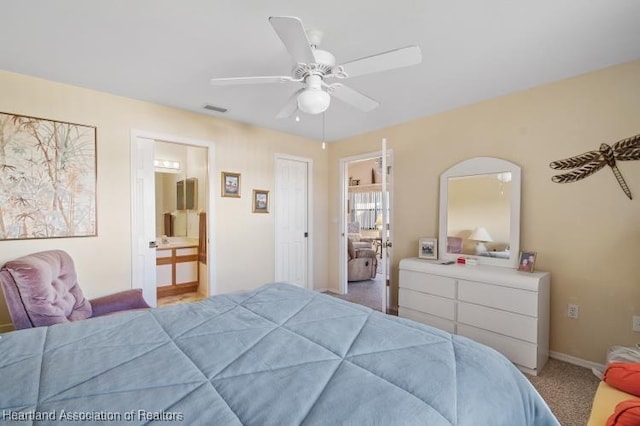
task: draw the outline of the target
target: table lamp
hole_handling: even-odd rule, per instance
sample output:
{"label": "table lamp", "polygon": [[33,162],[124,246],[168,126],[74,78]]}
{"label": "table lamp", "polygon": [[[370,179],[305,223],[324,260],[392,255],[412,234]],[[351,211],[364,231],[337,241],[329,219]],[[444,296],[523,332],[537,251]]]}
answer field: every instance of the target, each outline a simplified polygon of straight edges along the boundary
{"label": "table lamp", "polygon": [[492,237],[491,237],[486,228],[482,227],[478,227],[473,230],[471,235],[469,236],[469,240],[476,241],[476,255],[480,255],[487,252],[487,248],[484,243],[493,241]]}
{"label": "table lamp", "polygon": [[383,235],[382,228],[383,230],[382,223],[382,215],[381,213],[377,215],[377,217],[375,223],[376,228],[379,230],[379,235],[382,240]]}

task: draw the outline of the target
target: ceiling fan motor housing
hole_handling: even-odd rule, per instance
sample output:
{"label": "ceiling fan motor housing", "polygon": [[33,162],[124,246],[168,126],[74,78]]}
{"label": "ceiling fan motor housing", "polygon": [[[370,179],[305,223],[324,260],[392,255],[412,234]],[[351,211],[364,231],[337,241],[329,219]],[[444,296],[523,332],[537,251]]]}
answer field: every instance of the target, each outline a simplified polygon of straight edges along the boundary
{"label": "ceiling fan motor housing", "polygon": [[316,62],[307,64],[301,63],[297,64],[294,68],[293,73],[294,78],[299,79],[303,79],[310,75],[314,75],[326,76],[332,73],[333,68],[335,65],[335,57],[329,52],[318,49],[313,50],[314,57]]}

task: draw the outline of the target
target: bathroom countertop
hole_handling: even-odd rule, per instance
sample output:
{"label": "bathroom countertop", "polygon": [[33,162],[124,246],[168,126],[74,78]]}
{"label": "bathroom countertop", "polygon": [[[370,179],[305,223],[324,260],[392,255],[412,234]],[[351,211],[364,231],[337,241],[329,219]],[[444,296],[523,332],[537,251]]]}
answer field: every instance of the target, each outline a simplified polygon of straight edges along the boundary
{"label": "bathroom countertop", "polygon": [[196,241],[178,241],[180,242],[158,243],[155,249],[160,250],[168,250],[176,248],[181,248],[198,247],[198,242]]}

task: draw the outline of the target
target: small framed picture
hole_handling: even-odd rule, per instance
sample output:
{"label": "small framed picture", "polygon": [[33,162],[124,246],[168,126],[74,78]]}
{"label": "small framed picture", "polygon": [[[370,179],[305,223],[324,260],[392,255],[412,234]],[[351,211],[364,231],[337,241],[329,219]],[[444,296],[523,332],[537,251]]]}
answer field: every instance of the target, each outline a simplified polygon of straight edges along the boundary
{"label": "small framed picture", "polygon": [[253,189],[253,206],[252,213],[269,213],[269,191],[265,190],[261,190]]}
{"label": "small framed picture", "polygon": [[534,267],[536,256],[536,252],[530,251],[522,251],[519,256],[518,269],[519,271],[530,272],[534,272]]}
{"label": "small framed picture", "polygon": [[240,183],[241,177],[240,173],[222,172],[221,187],[221,195],[224,197],[234,197],[239,198],[241,193],[240,190]]}
{"label": "small framed picture", "polygon": [[424,237],[419,239],[419,248],[418,257],[425,259],[438,259],[437,250],[437,238],[432,238]]}

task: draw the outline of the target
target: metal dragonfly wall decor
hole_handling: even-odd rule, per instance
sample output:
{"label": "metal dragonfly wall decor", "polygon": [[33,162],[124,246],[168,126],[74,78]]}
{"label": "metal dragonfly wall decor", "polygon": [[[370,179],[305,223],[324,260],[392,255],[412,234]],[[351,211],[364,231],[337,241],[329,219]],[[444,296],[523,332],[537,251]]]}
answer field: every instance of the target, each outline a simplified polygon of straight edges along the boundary
{"label": "metal dragonfly wall decor", "polygon": [[553,176],[552,181],[558,183],[571,183],[586,178],[601,169],[606,165],[610,166],[620,186],[629,199],[633,199],[629,188],[615,162],[620,161],[640,160],[640,134],[621,140],[610,146],[603,142],[598,150],[589,151],[574,157],[556,161],[550,163],[551,168],[559,170],[576,169],[570,172]]}

